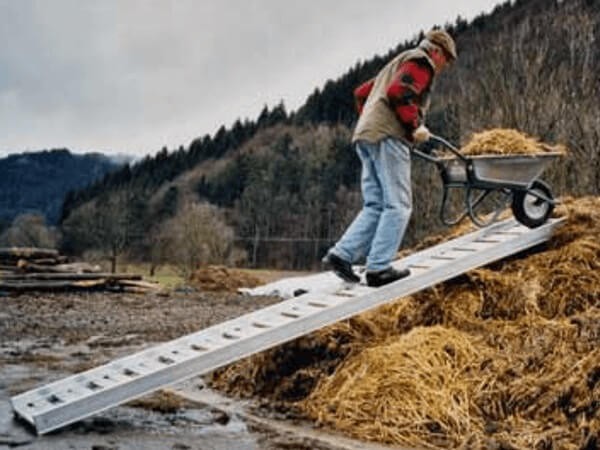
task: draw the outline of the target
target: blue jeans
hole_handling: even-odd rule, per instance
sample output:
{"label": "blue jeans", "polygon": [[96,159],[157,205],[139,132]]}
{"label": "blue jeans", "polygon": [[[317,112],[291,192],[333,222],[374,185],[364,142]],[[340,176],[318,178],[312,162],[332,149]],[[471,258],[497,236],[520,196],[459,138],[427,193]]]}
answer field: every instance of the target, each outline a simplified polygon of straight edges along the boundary
{"label": "blue jeans", "polygon": [[397,252],[409,221],[412,210],[412,199],[410,175],[410,149],[400,141],[392,138],[388,138],[376,143],[360,141],[354,145],[362,164],[361,186],[363,199],[363,208],[342,237],[330,251],[348,262],[355,263],[366,256],[366,271],[378,271],[387,269]]}

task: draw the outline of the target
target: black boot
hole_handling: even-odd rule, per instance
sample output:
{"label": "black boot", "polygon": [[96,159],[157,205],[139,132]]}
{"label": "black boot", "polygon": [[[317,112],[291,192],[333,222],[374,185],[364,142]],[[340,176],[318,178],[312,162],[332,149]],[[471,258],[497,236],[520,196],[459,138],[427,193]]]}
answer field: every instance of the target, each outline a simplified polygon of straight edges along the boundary
{"label": "black boot", "polygon": [[322,260],[322,262],[326,268],[331,269],[339,277],[345,281],[354,283],[358,283],[360,281],[360,277],[356,275],[352,268],[350,262],[346,261],[334,254],[329,252],[325,256]]}
{"label": "black boot", "polygon": [[367,271],[366,275],[367,285],[371,287],[377,287],[397,281],[410,275],[410,270],[408,269],[397,270],[392,267],[388,267],[390,268],[384,270],[375,272],[371,272]]}

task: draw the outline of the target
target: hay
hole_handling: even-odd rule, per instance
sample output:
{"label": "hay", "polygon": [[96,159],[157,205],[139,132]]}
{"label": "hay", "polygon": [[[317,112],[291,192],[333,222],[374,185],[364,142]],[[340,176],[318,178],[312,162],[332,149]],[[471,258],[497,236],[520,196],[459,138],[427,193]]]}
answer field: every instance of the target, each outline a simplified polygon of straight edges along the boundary
{"label": "hay", "polygon": [[[366,349],[347,361],[336,372],[335,376],[325,379],[305,403],[308,413],[321,422],[335,424],[336,428],[363,439],[394,443],[412,444],[422,440],[426,442],[428,448],[449,447],[454,448],[462,436],[471,434],[474,425],[470,413],[469,384],[480,384],[483,380],[473,377],[484,358],[469,336],[456,330],[439,326],[429,327],[419,327],[396,339],[390,339],[384,344]],[[440,397],[448,400],[442,406],[439,401]],[[427,440],[410,438],[423,435]]]}
{"label": "hay", "polygon": [[243,385],[242,395],[259,395],[276,402],[284,402],[317,422],[357,438],[419,448],[504,449],[550,449],[583,450],[597,449],[600,442],[600,198],[565,199],[557,213],[568,215],[568,221],[542,250],[474,271],[448,282],[240,362],[214,374],[214,385],[232,392]]}
{"label": "hay", "polygon": [[459,150],[465,155],[502,154],[531,154],[549,152],[566,152],[565,148],[561,146],[551,146],[540,142],[536,139],[521,133],[513,129],[492,129],[477,133],[474,133],[469,142]]}
{"label": "hay", "polygon": [[[498,448],[538,449],[542,442],[554,445],[540,448],[583,449],[598,430],[598,403],[600,399],[600,365],[599,335],[589,329],[586,338],[581,338],[581,326],[567,318],[555,322],[538,318],[519,320],[513,323],[492,320],[481,335],[465,332],[449,326],[418,327],[399,337],[392,337],[384,344],[366,348],[345,361],[331,377],[324,377],[302,406],[313,419],[357,438],[420,448],[486,448],[494,441]],[[587,328],[600,321],[600,311],[596,310],[588,318]]]}
{"label": "hay", "polygon": [[200,268],[192,274],[191,283],[195,286],[205,291],[222,292],[237,292],[238,288],[247,287],[254,287],[263,284],[261,280],[241,270],[234,269],[223,266],[211,266],[213,265]]}

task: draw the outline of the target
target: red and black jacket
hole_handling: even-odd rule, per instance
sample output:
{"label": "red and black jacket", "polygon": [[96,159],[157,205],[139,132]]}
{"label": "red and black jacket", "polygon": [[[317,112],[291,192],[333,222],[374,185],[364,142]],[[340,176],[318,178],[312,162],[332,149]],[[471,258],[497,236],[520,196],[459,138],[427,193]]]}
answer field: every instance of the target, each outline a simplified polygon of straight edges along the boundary
{"label": "red and black jacket", "polygon": [[[392,80],[388,85],[386,93],[390,108],[392,108],[397,118],[402,124],[407,132],[407,136],[412,136],[412,132],[420,125],[423,119],[422,106],[431,88],[434,73],[429,64],[425,61],[417,59],[406,61],[400,64]],[[359,114],[361,113],[364,105],[374,85],[374,78],[354,89],[354,95],[356,107]]]}

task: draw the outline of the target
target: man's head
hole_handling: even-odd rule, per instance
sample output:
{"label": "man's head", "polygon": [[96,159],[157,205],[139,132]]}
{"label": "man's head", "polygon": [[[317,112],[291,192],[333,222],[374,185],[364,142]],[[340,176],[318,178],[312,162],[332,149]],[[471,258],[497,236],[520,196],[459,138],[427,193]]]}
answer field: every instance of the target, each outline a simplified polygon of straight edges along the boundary
{"label": "man's head", "polygon": [[425,39],[418,45],[426,50],[432,59],[436,66],[436,72],[440,72],[447,64],[456,60],[457,56],[456,45],[454,39],[444,30],[435,29],[430,31],[425,35]]}

